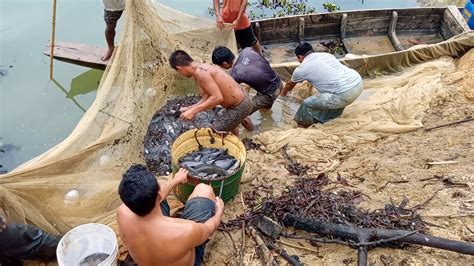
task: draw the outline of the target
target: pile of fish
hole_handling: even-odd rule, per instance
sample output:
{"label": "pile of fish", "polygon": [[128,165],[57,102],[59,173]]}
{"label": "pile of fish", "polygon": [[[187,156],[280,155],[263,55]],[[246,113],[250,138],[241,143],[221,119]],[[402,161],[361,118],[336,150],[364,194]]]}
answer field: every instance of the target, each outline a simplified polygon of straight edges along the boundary
{"label": "pile of fish", "polygon": [[148,169],[158,175],[168,175],[171,171],[171,146],[176,138],[183,133],[191,129],[196,128],[210,127],[219,109],[214,109],[198,113],[193,121],[185,121],[179,118],[180,114],[180,108],[192,105],[198,102],[201,97],[193,96],[187,96],[167,101],[163,107],[156,112],[151,121],[144,139],[144,156]]}
{"label": "pile of fish", "polygon": [[235,173],[240,168],[240,161],[228,154],[228,150],[225,148],[220,149],[216,148],[203,148],[197,151],[189,153],[179,159],[179,166],[188,170],[190,175],[201,180],[210,180],[231,175]]}

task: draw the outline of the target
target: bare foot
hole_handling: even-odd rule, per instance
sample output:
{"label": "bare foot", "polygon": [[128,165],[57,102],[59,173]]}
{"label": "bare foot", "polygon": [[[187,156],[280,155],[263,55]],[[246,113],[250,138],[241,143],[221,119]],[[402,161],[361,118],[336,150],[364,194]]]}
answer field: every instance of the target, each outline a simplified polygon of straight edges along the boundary
{"label": "bare foot", "polygon": [[297,123],[299,128],[307,128],[311,125],[300,124],[302,123]]}
{"label": "bare foot", "polygon": [[246,117],[241,123],[244,127],[246,129],[249,131],[253,131],[254,130],[254,126],[252,122],[249,117]]}
{"label": "bare foot", "polygon": [[106,61],[109,60],[113,53],[114,49],[115,48],[109,48],[107,52],[101,59],[102,61]]}

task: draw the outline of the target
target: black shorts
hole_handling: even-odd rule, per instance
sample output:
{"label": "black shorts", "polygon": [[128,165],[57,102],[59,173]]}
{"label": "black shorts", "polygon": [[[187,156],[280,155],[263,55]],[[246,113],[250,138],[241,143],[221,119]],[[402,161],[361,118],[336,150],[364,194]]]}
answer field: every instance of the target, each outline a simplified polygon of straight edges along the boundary
{"label": "black shorts", "polygon": [[121,16],[123,12],[123,10],[118,11],[114,11],[104,10],[104,21],[108,24],[117,23],[117,22]]}
{"label": "black shorts", "polygon": [[[181,219],[191,220],[200,223],[204,223],[209,219],[214,216],[215,207],[215,203],[211,199],[203,197],[195,197],[190,199],[186,202],[184,210]],[[195,259],[194,266],[200,266],[204,258],[205,247],[207,242],[206,242],[196,247],[195,248]],[[160,203],[160,205],[163,215],[170,216],[170,208],[166,200],[165,200]]]}
{"label": "black shorts", "polygon": [[241,49],[243,49],[247,47],[251,47],[253,45],[257,42],[256,36],[255,35],[252,26],[250,26],[247,28],[239,30],[235,30],[235,34],[237,43],[239,44]]}

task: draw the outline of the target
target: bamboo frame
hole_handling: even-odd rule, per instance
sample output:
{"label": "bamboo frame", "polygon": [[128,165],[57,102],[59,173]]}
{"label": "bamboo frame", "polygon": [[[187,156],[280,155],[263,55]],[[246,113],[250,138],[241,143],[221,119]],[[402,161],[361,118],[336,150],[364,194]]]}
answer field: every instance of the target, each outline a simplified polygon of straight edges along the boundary
{"label": "bamboo frame", "polygon": [[53,80],[53,73],[54,75],[53,68],[54,48],[55,44],[55,35],[56,17],[56,12],[57,0],[53,0],[52,20],[52,33],[50,45],[50,80]]}

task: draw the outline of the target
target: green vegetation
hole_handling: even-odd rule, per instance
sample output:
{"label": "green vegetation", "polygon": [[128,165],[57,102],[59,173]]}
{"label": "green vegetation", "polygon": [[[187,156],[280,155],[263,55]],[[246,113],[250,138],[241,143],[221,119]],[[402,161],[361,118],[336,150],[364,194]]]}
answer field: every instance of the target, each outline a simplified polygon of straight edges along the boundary
{"label": "green vegetation", "polygon": [[260,0],[258,1],[254,1],[249,3],[250,8],[249,17],[251,20],[262,19],[272,17],[282,17],[286,16],[307,14],[315,12],[315,8],[310,6],[306,0]]}
{"label": "green vegetation", "polygon": [[340,10],[340,6],[338,5],[334,2],[324,2],[323,4],[323,8],[329,12],[335,12]]}

